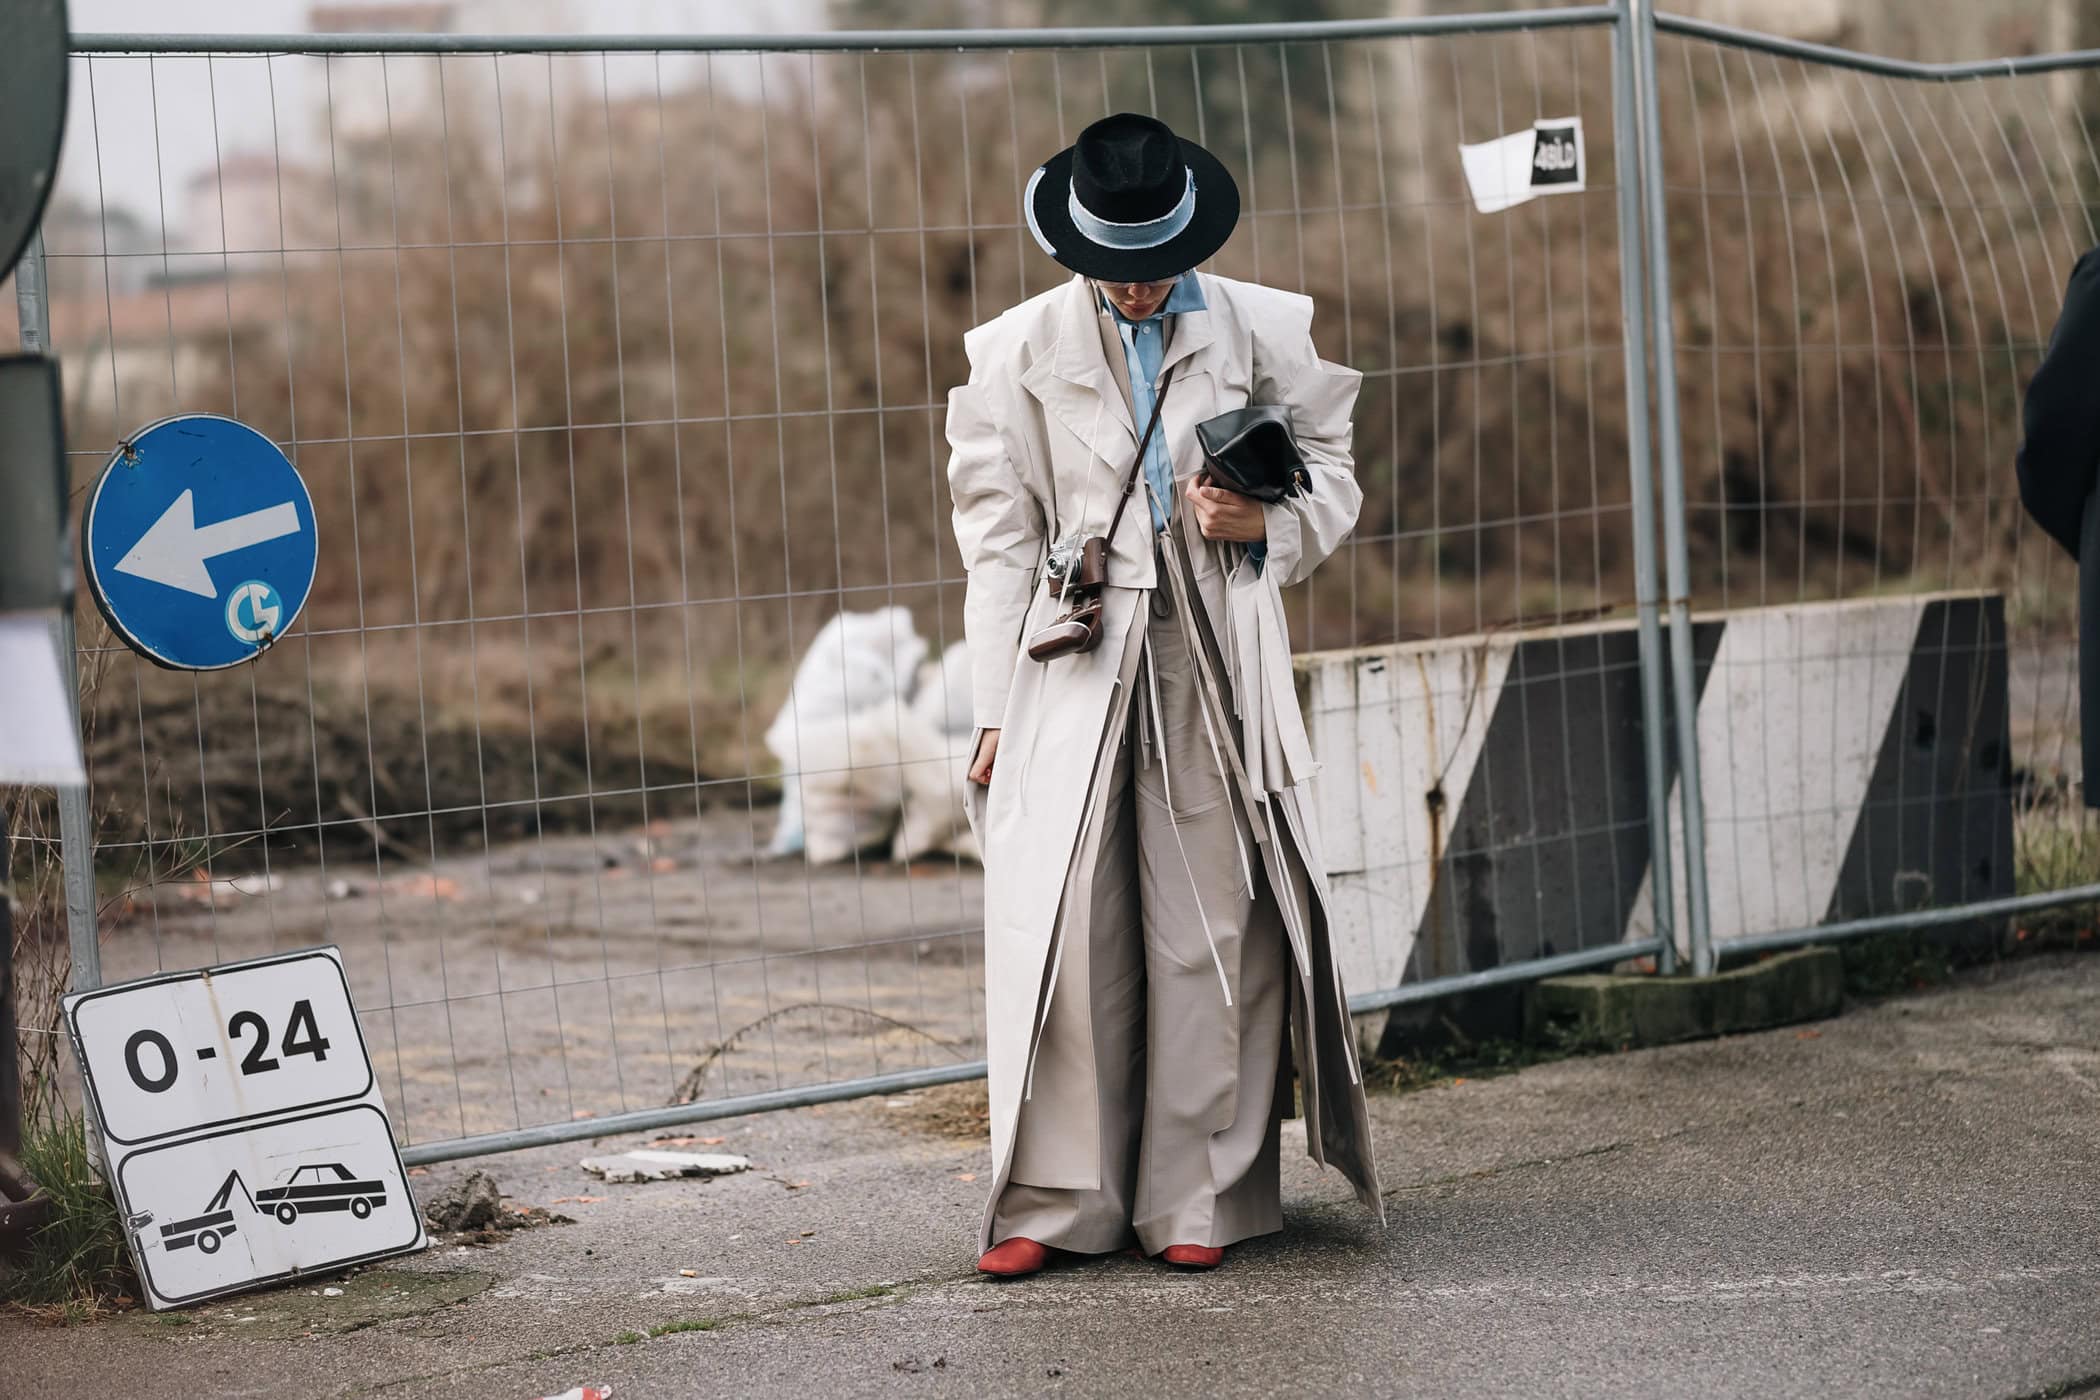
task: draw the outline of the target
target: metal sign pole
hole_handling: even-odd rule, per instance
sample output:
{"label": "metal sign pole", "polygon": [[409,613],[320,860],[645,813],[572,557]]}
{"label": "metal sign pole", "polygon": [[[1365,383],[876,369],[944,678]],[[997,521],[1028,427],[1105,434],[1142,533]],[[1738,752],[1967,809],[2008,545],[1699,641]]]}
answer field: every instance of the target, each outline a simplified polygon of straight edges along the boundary
{"label": "metal sign pole", "polygon": [[23,1112],[13,991],[11,905],[6,879],[10,855],[7,806],[0,804],[0,1259],[19,1251],[50,1213],[50,1201],[20,1163],[23,1142]]}
{"label": "metal sign pole", "polygon": [[9,876],[11,872],[10,808],[0,803],[0,1159],[19,1157],[22,1140],[22,1111],[17,1028],[14,1009],[12,908]]}
{"label": "metal sign pole", "polygon": [[[62,786],[57,792],[71,966],[70,988],[78,992],[102,986],[88,786]],[[40,232],[33,234],[15,270],[18,317],[23,351],[48,355],[51,351],[44,244]],[[76,622],[71,608],[65,608],[57,616],[54,634],[65,671],[67,693],[75,731],[84,734],[80,710]]]}

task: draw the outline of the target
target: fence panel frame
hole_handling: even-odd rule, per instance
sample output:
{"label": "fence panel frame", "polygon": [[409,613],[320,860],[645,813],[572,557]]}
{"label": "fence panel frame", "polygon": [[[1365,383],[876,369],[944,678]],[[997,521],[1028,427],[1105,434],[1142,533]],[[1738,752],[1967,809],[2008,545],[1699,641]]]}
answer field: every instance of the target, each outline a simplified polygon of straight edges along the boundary
{"label": "fence panel frame", "polygon": [[[78,34],[74,55],[387,55],[683,53],[708,54],[1062,50],[1303,43],[1605,27],[1612,31],[1612,114],[1635,581],[1655,925],[1653,938],[1357,993],[1350,1009],[1359,1014],[1653,955],[1662,973],[1676,972],[1675,890],[1682,881],[1692,973],[1710,975],[1716,966],[1705,880],[1704,801],[1699,779],[1683,453],[1678,404],[1655,40],[1659,32],[1896,78],[1937,82],[2100,67],[2100,50],[1941,65],[1883,58],[1655,11],[1652,0],[1612,0],[1562,8],[1383,20],[1081,29],[854,31],[765,35],[518,35]],[[410,1144],[404,1160],[421,1163],[951,1083],[983,1076],[980,1060]],[[1728,944],[1730,952],[1755,951],[2100,901],[2099,882],[2026,896],[1760,934]],[[73,987],[101,984],[88,794],[82,789],[59,799]],[[51,343],[41,235],[17,271],[18,314],[25,347],[47,351]],[[1685,852],[1679,868],[1670,836],[1665,724],[1676,748]],[[71,618],[63,622],[66,654],[78,666]]]}
{"label": "fence panel frame", "polygon": [[[1781,36],[1691,16],[1655,11],[1652,0],[1617,0],[1620,4],[1643,11],[1639,46],[1649,79],[1643,100],[1654,105],[1655,34],[1708,41],[1717,46],[1911,83],[1950,84],[2100,69],[2100,48],[1985,59],[1936,62],[1901,59]],[[2100,881],[2051,890],[1766,931],[1728,940],[1727,951],[1738,956],[1929,928],[1943,928],[2100,902]],[[1642,151],[1655,176],[1643,187],[1648,240],[1667,257],[1659,121]],[[1663,486],[1675,496],[1665,504],[1664,529],[1676,531],[1676,547],[1681,551],[1686,511],[1681,443],[1673,430],[1663,455]],[[1657,368],[1663,411],[1674,417],[1676,400],[1675,357],[1659,350]],[[1703,910],[1692,917],[1695,941],[1704,931],[1705,963],[1700,967],[1696,941],[1694,971],[1704,975],[1717,970],[1709,916]],[[1680,705],[1678,735],[1682,751],[1696,763],[1696,699]],[[1681,634],[1689,661],[1690,634],[1687,580],[1672,573],[1673,645],[1679,636],[1674,609],[1680,602],[1687,607]],[[1686,848],[1704,828],[1704,804],[1686,801]],[[1668,271],[1651,269],[1651,281],[1670,296]],[[1673,321],[1667,311],[1650,322],[1668,336]],[[1690,688],[1689,665],[1679,670],[1680,684]],[[1703,855],[1697,871],[1703,900]]]}

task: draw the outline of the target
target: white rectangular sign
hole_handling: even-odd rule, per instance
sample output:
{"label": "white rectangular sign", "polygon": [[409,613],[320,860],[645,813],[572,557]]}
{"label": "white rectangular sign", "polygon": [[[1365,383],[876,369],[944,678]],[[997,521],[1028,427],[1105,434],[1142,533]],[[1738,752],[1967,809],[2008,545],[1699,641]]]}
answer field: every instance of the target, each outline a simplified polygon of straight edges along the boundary
{"label": "white rectangular sign", "polygon": [[201,1137],[137,1148],[115,1161],[113,1177],[132,1229],[134,1258],[155,1307],[173,1306],[312,1272],[421,1248],[425,1239],[418,1209],[406,1189],[387,1118],[375,1104],[359,1104],[256,1126],[235,1127]]}
{"label": "white rectangular sign", "polygon": [[338,955],[328,949],[214,969],[165,975],[69,997],[67,1007],[104,1134],[118,1144],[135,1144],[308,1107],[356,1101],[372,1087],[372,1075]]}
{"label": "white rectangular sign", "polygon": [[68,1023],[148,1303],[158,1309],[421,1248],[427,1243],[347,989],[339,952],[331,947],[191,972],[163,975],[66,997]]}
{"label": "white rectangular sign", "polygon": [[0,785],[77,786],[85,781],[76,723],[72,716],[67,682],[53,639],[51,621],[45,614],[0,613],[0,676],[8,679],[0,689]]}

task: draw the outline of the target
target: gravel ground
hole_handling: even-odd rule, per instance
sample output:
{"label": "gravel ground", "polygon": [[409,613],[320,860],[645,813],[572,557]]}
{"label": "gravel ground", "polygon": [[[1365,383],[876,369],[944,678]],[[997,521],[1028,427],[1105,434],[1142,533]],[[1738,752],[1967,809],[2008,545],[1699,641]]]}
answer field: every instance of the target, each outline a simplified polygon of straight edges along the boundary
{"label": "gravel ground", "polygon": [[662,1105],[682,1094],[710,1097],[981,1058],[981,867],[951,858],[899,865],[880,858],[826,867],[763,856],[774,814],[724,806],[703,818],[610,835],[549,837],[427,860],[403,853],[355,864],[283,868],[237,881],[164,883],[147,889],[105,939],[104,976],[112,981],[330,942],[342,948],[373,1061],[407,1140],[419,1142]]}

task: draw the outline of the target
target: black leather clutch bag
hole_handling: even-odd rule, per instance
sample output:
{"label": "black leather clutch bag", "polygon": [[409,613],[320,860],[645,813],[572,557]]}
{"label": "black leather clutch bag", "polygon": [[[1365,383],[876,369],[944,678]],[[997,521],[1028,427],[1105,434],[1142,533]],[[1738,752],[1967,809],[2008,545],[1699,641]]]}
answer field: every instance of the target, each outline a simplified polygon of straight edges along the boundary
{"label": "black leather clutch bag", "polygon": [[1197,424],[1196,433],[1205,458],[1206,471],[1213,483],[1268,504],[1278,502],[1291,492],[1309,490],[1310,477],[1290,426],[1289,410],[1282,405],[1250,406],[1213,417]]}

